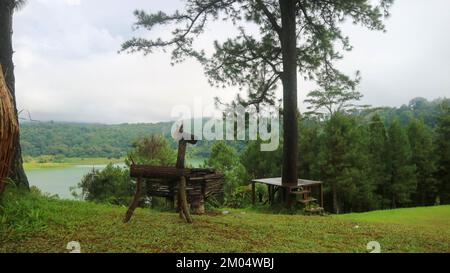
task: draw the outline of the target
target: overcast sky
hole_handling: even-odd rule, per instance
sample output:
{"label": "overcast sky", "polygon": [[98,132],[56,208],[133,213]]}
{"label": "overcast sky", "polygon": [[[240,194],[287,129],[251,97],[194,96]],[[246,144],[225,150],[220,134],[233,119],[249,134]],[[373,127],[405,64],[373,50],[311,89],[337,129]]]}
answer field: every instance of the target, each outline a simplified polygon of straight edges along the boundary
{"label": "overcast sky", "polygon": [[[133,122],[153,122],[171,120],[171,109],[177,105],[194,105],[194,98],[201,98],[204,105],[211,104],[216,95],[227,101],[235,96],[237,89],[217,89],[209,86],[200,65],[193,61],[174,66],[170,66],[170,55],[160,52],[144,57],[140,55],[117,54],[122,42],[134,35],[131,29],[134,20],[132,12],[136,9],[172,11],[182,6],[180,0],[29,0],[28,5],[15,16],[14,38],[18,107],[31,113],[33,119],[44,120],[112,123]],[[339,66],[349,74],[360,69],[363,79],[359,89],[364,95],[363,102],[375,106],[399,106],[418,96],[433,99],[450,95],[450,0],[396,0],[392,10],[392,15],[386,23],[388,33],[372,32],[350,25],[344,27],[345,33],[349,35],[354,49]],[[198,44],[208,49],[214,40],[222,40],[234,32],[228,26],[214,23]],[[302,82],[299,86],[299,102],[301,109],[305,108],[302,102],[313,86]],[[155,35],[163,33],[163,29],[157,29]]]}

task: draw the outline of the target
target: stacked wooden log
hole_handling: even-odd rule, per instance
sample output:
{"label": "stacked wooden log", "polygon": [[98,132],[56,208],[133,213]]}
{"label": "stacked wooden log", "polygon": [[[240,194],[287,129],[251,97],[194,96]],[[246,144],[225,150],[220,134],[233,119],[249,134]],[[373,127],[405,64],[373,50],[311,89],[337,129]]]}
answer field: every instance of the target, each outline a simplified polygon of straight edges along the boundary
{"label": "stacked wooden log", "polygon": [[15,142],[17,136],[19,132],[19,125],[17,121],[16,114],[12,98],[6,83],[2,68],[0,67],[0,197],[5,189],[6,185],[6,181],[13,157]]}
{"label": "stacked wooden log", "polygon": [[173,167],[150,166],[144,165],[132,165],[130,168],[130,176],[134,178],[141,178],[145,179],[146,189],[146,194],[150,196],[167,197],[172,197],[177,195],[178,191],[178,186],[177,179],[181,176],[186,177],[186,189],[188,196],[188,201],[192,200],[196,196],[202,196],[206,199],[212,196],[223,193],[223,182],[224,174],[216,172],[212,169],[205,169],[199,168],[187,169],[189,168],[180,169]]}
{"label": "stacked wooden log", "polygon": [[146,193],[151,196],[168,197],[176,196],[178,189],[177,179],[182,176],[186,177],[186,190],[188,194],[188,199],[191,199],[191,196],[204,196],[204,198],[208,198],[212,196],[221,194],[223,191],[223,174],[216,172],[212,169],[197,168],[189,169],[190,168],[179,169],[175,167],[149,166],[144,165],[132,165],[130,169],[130,176],[134,178],[144,178],[146,186]]}

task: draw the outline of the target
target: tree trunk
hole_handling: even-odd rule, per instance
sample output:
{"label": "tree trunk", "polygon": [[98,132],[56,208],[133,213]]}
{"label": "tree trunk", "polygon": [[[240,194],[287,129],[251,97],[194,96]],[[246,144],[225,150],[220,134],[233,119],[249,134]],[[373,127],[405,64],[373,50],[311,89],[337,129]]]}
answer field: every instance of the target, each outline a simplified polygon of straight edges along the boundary
{"label": "tree trunk", "polygon": [[[5,79],[13,99],[14,107],[17,117],[17,107],[15,95],[15,82],[13,58],[12,36],[13,32],[13,23],[14,1],[10,0],[6,1],[2,0],[0,4],[0,64],[2,65],[5,75]],[[15,141],[16,143],[14,157],[11,166],[10,174],[9,176],[16,184],[25,188],[29,188],[28,180],[24,171],[21,152],[20,139],[19,134]]]}
{"label": "tree trunk", "polygon": [[298,151],[298,134],[297,115],[298,111],[297,104],[297,65],[296,61],[297,45],[296,27],[295,0],[279,0],[282,22],[281,40],[283,60],[283,72],[282,76],[283,90],[283,141],[284,139],[283,151],[282,184],[296,184],[298,178],[297,173]]}

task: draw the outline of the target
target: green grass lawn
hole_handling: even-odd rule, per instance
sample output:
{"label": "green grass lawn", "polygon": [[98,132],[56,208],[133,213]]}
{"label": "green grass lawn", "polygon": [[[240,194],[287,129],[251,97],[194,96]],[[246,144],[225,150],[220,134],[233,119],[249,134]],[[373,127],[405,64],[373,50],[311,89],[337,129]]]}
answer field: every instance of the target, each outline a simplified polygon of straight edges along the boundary
{"label": "green grass lawn", "polygon": [[138,208],[130,223],[124,225],[121,220],[127,208],[95,204],[86,202],[66,201],[43,197],[35,193],[19,195],[11,191],[6,194],[0,213],[0,252],[67,252],[66,246],[69,241],[80,241],[82,252],[279,252],[367,252],[366,246],[369,241],[377,241],[381,244],[382,252],[450,252],[450,206],[406,209],[334,216],[311,216],[266,214],[232,209],[228,215],[219,214],[215,216],[194,216],[194,224],[190,225],[182,223],[177,214]]}

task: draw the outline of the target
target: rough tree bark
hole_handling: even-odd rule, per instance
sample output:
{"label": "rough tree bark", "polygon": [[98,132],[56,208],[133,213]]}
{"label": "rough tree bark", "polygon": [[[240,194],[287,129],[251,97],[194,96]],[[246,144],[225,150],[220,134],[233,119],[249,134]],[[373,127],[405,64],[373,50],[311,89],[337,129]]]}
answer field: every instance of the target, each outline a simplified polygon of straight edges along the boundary
{"label": "rough tree bark", "polygon": [[[17,117],[17,107],[15,95],[15,78],[14,74],[13,51],[12,41],[13,29],[13,17],[15,5],[15,1],[9,0],[1,0],[0,3],[0,64],[2,65],[5,75],[5,79],[12,96],[15,110]],[[23,165],[20,142],[20,136],[17,136],[15,143],[16,143],[14,157],[11,167],[9,177],[18,185],[25,188],[29,188],[28,180],[23,168]]]}
{"label": "rough tree bark", "polygon": [[283,156],[282,179],[282,184],[296,184],[298,179],[297,172],[298,150],[298,134],[297,115],[298,111],[297,104],[297,65],[296,61],[297,47],[296,20],[295,6],[296,0],[279,0],[282,22],[281,39],[282,47],[283,69],[282,75],[283,93],[283,137],[284,141],[283,148]]}
{"label": "rough tree bark", "polygon": [[[283,93],[283,152],[282,185],[296,184],[298,177],[297,173],[298,151],[298,137],[297,114],[298,110],[297,105],[297,65],[296,61],[297,47],[296,20],[295,6],[296,0],[279,0],[282,21],[281,38],[282,49],[283,67],[282,77]],[[289,208],[292,203],[291,197],[288,189],[284,189],[283,196],[284,201]]]}

